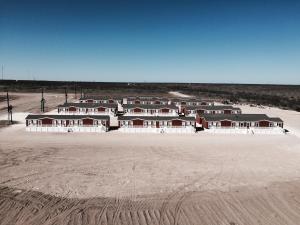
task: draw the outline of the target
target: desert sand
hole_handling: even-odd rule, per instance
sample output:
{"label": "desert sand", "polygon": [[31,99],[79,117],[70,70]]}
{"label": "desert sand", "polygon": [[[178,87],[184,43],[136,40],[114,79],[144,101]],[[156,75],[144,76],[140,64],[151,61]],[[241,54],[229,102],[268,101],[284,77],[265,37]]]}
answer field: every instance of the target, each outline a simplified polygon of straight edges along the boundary
{"label": "desert sand", "polygon": [[169,92],[169,94],[175,96],[175,97],[186,98],[194,97],[195,96],[187,95],[176,91],[173,91]]}
{"label": "desert sand", "polygon": [[202,132],[191,134],[128,134],[115,131],[103,134],[57,133],[25,133],[24,119],[33,100],[26,97],[31,103],[25,104],[15,116],[21,123],[0,130],[0,224],[173,224],[227,224],[231,225],[246,224],[267,224],[272,225],[299,224],[300,218],[300,113],[281,109],[240,106],[245,113],[265,113],[271,116],[281,116],[290,134],[274,135],[212,134]]}

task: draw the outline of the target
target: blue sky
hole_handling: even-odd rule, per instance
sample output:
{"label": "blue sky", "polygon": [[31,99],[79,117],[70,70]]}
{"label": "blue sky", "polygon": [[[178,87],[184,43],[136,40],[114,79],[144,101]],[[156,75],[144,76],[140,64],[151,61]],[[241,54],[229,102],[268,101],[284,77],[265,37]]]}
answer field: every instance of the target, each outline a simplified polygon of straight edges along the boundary
{"label": "blue sky", "polygon": [[189,82],[244,83],[300,84],[300,1],[242,1],[194,1],[190,0],[182,1],[142,1],[55,1],[29,1],[0,0],[0,65],[4,65],[4,78],[22,79],[135,82]]}

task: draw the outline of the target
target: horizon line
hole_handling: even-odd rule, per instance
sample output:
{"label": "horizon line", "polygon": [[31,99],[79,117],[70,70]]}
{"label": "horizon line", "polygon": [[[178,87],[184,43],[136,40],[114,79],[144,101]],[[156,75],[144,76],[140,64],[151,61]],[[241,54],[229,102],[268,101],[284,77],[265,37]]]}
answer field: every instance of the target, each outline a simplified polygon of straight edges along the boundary
{"label": "horizon line", "polygon": [[90,81],[70,80],[50,80],[28,79],[1,79],[0,81],[4,81],[9,82],[13,81],[16,82],[20,81],[24,81],[29,82],[27,81],[36,82],[57,82],[76,83],[108,83],[135,84],[206,84],[225,85],[265,85],[284,86],[300,86],[300,84],[278,83],[237,83],[231,82],[233,83],[227,82],[219,82],[221,83],[215,82],[167,82],[161,81],[163,82],[154,81],[150,82],[146,81]]}

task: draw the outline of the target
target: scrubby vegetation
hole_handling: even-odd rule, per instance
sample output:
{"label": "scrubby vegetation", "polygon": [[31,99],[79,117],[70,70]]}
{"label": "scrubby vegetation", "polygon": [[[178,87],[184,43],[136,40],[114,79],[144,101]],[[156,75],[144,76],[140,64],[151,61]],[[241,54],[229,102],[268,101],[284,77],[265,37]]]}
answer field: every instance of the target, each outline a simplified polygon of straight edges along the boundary
{"label": "scrubby vegetation", "polygon": [[3,91],[7,89],[11,91],[28,92],[40,92],[42,87],[48,92],[64,92],[64,88],[67,88],[69,92],[75,93],[75,88],[79,96],[81,88],[85,94],[118,95],[152,95],[167,96],[169,91],[179,91],[183,93],[206,99],[227,100],[231,102],[240,102],[273,106],[300,111],[300,85],[273,85],[251,84],[208,84],[186,83],[121,83],[99,82],[73,82],[51,81],[13,80],[5,80],[0,82],[0,90]]}

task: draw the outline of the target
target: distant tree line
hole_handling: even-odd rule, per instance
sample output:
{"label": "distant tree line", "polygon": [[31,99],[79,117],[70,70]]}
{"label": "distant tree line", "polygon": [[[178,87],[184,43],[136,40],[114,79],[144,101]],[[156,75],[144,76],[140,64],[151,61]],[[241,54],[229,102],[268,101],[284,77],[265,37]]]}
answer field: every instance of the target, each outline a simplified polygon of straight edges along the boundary
{"label": "distant tree line", "polygon": [[21,80],[2,80],[0,84],[0,91],[4,91],[8,88],[10,91],[33,92],[40,92],[41,88],[43,88],[48,92],[59,92],[63,93],[65,88],[68,88],[69,92],[73,92],[76,86],[78,94],[81,88],[88,95],[96,94],[121,95],[124,93],[131,95],[166,95],[170,91],[179,91],[185,94],[193,95],[197,97],[204,98],[218,99],[222,100],[226,99],[232,102],[241,102],[273,106],[300,111],[300,85],[273,85],[251,84],[220,84],[198,83],[148,83],[142,82],[138,83],[124,82],[98,82],[58,81],[43,81]]}

